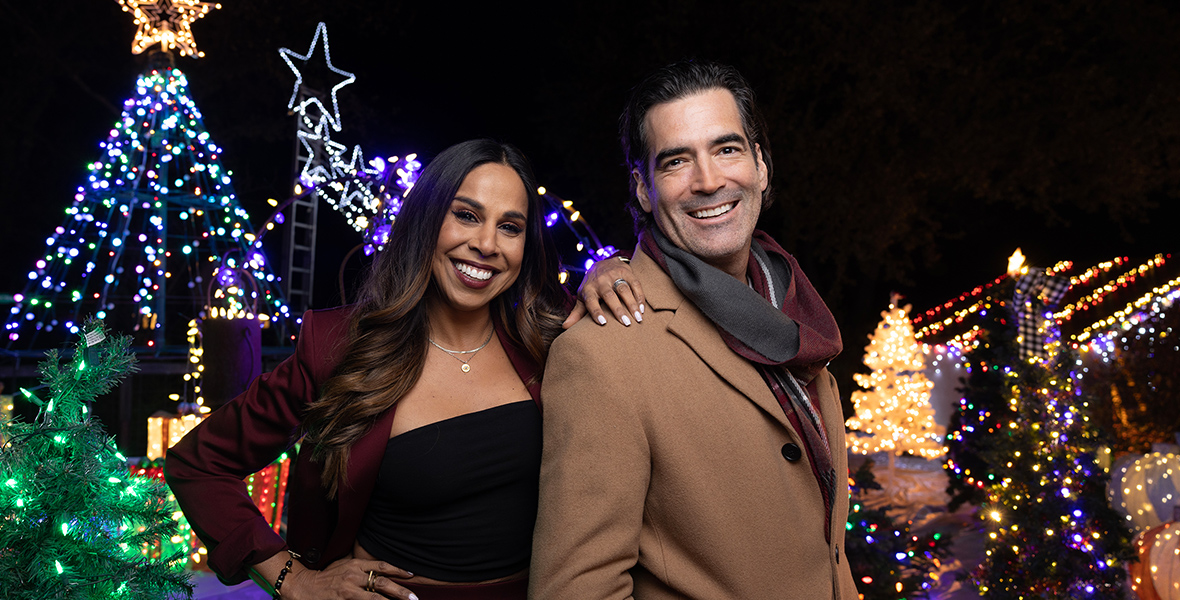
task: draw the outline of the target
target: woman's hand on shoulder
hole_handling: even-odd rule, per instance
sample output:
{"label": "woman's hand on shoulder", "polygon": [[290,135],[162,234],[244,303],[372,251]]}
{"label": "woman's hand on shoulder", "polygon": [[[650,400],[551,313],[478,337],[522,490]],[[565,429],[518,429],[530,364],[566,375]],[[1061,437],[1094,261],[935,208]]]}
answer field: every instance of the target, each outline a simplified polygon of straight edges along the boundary
{"label": "woman's hand on shoulder", "polygon": [[597,261],[587,273],[578,289],[578,302],[562,325],[566,330],[587,314],[600,325],[605,325],[607,321],[603,311],[604,306],[622,324],[629,327],[633,322],[642,322],[642,316],[645,310],[645,300],[640,283],[636,278],[627,258],[621,255],[608,259]]}
{"label": "woman's hand on shoulder", "polygon": [[409,579],[413,574],[382,561],[350,558],[344,558],[333,563],[323,570],[301,569],[289,573],[282,587],[282,597],[286,600],[382,600],[390,598],[405,600],[418,600],[417,596],[397,583],[398,579]]}

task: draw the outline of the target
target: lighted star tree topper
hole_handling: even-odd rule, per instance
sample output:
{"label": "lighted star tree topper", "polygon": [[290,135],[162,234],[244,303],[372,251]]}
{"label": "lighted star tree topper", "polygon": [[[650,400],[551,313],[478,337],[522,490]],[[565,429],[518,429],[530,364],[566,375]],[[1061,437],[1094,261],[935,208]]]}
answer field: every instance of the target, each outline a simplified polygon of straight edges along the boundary
{"label": "lighted star tree topper", "polygon": [[221,4],[191,0],[117,0],[125,12],[131,13],[138,28],[132,47],[133,54],[139,54],[158,43],[163,51],[177,50],[181,56],[190,56],[203,57],[204,53],[197,50],[191,27],[192,22],[204,17],[212,10],[221,8]]}
{"label": "lighted star tree topper", "polygon": [[933,408],[930,403],[932,383],[924,375],[924,358],[921,345],[917,343],[908,314],[910,306],[898,306],[899,297],[895,295],[866,347],[865,364],[873,371],[869,374],[855,373],[854,380],[865,389],[852,392],[855,413],[845,423],[851,431],[847,438],[849,448],[860,455],[887,451],[891,470],[896,456],[909,453],[930,459],[940,457],[946,451],[942,441],[942,429],[935,424]]}

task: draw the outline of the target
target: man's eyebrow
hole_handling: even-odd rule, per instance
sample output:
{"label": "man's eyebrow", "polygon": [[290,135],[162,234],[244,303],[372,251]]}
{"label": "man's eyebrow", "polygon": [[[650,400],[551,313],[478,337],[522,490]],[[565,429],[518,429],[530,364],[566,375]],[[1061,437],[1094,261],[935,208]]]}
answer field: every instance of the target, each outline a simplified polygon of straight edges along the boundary
{"label": "man's eyebrow", "polygon": [[748,143],[744,135],[734,132],[715,138],[712,142],[713,146],[731,143],[739,143],[744,146],[748,147]]}
{"label": "man's eyebrow", "polygon": [[[453,200],[468,205],[472,208],[483,212],[485,209],[484,205],[476,200],[465,196],[456,196]],[[527,222],[527,216],[521,212],[513,210],[504,213],[503,217],[513,219],[517,219]]]}
{"label": "man's eyebrow", "polygon": [[[748,142],[744,135],[736,132],[732,132],[715,138],[710,142],[712,146],[734,143],[740,144],[744,147],[749,147]],[[658,165],[669,157],[688,152],[689,148],[686,145],[681,147],[670,148],[660,151],[654,158],[654,164]]]}
{"label": "man's eyebrow", "polygon": [[665,149],[656,154],[654,158],[654,164],[658,165],[668,158],[679,154],[686,153],[690,149],[686,146]]}

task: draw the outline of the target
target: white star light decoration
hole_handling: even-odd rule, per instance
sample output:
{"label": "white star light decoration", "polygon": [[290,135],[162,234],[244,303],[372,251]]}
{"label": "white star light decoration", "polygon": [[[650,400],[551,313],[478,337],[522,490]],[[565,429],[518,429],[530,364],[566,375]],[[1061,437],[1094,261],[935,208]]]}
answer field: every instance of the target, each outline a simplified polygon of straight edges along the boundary
{"label": "white star light decoration", "polygon": [[[341,131],[342,125],[337,99],[337,91],[356,80],[354,74],[335,67],[331,62],[327,26],[320,22],[306,54],[301,55],[285,48],[279,48],[280,54],[297,78],[287,108],[297,115],[297,137],[308,155],[295,189],[295,196],[314,193],[340,212],[355,230],[362,233],[365,253],[370,254],[382,248],[391,232],[391,227],[405,195],[414,186],[422,166],[415,153],[402,157],[376,157],[366,161],[360,146],[355,146],[349,156],[346,146],[332,139],[332,131]],[[538,191],[552,207],[545,220],[547,226],[552,227],[561,222],[578,237],[577,250],[589,256],[578,270],[588,269],[595,261],[611,255],[616,251],[612,246],[604,247],[570,201],[547,194],[542,187]],[[328,112],[323,99],[311,95],[299,101],[303,75],[292,59],[297,59],[305,65],[315,53],[322,35],[325,62],[330,70],[344,78],[330,90],[332,110]],[[559,278],[563,284],[569,273],[563,268]],[[275,221],[267,224],[268,230],[283,220],[272,217]]]}
{"label": "white star light decoration", "polygon": [[222,8],[219,3],[205,2],[194,0],[117,0],[124,11],[131,13],[138,28],[132,47],[133,54],[140,54],[153,45],[159,43],[164,51],[178,49],[181,56],[203,57],[204,53],[197,50],[191,27],[192,22],[202,18],[212,10]]}
{"label": "white star light decoration", "polygon": [[[404,157],[375,158],[366,162],[360,146],[354,147],[350,157],[344,144],[332,140],[332,132],[341,130],[342,124],[337,97],[338,90],[355,81],[355,75],[338,68],[331,62],[329,40],[326,24],[320,22],[306,54],[300,55],[286,48],[279,48],[280,55],[297,78],[287,107],[298,116],[297,136],[308,157],[299,176],[297,195],[303,189],[310,189],[344,216],[354,229],[362,233],[366,242],[365,251],[370,254],[383,246],[389,234],[390,226],[399,208],[402,196],[413,184],[421,167],[414,154]],[[323,53],[328,69],[344,78],[330,89],[331,111],[327,108],[325,99],[310,95],[299,101],[303,79],[302,74],[293,59],[297,59],[305,66],[315,54],[322,36]]]}
{"label": "white star light decoration", "polygon": [[[286,48],[279,48],[280,55],[296,76],[293,92],[288,104],[288,108],[302,115],[306,115],[308,105],[317,105],[320,109],[321,113],[325,115],[335,131],[341,131],[341,121],[337,99],[337,92],[342,88],[354,82],[356,78],[354,74],[335,67],[331,62],[329,41],[326,23],[320,22],[317,26],[313,39],[306,55],[300,55]],[[345,78],[332,87],[330,94],[333,112],[329,113],[319,98],[313,96],[302,101],[297,108],[295,104],[303,81],[302,74],[293,62],[292,57],[306,64],[314,52],[322,35],[325,60],[329,70]]]}

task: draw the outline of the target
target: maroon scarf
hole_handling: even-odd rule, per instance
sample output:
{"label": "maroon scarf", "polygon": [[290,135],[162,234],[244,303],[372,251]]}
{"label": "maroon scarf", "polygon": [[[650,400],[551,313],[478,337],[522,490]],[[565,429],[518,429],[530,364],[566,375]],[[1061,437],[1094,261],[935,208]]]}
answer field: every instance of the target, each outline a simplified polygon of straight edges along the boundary
{"label": "maroon scarf", "polygon": [[842,348],[839,331],[834,318],[793,257],[782,249],[768,234],[755,230],[747,268],[748,286],[673,244],[654,227],[640,233],[640,247],[660,265],[681,291],[715,324],[728,347],[755,365],[797,432],[802,434],[805,448],[825,506],[825,537],[829,542],[836,477],[820,411],[814,403],[814,379]]}

